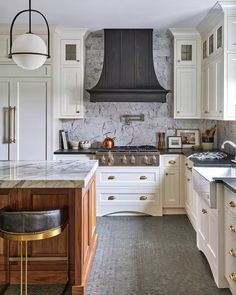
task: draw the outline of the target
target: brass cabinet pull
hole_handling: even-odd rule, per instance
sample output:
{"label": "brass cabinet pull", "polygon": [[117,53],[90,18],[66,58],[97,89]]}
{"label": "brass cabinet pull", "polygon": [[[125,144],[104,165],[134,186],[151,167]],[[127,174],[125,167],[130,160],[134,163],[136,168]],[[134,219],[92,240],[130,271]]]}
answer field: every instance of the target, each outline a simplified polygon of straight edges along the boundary
{"label": "brass cabinet pull", "polygon": [[166,176],[171,175],[175,175],[175,173],[165,173]]}
{"label": "brass cabinet pull", "polygon": [[110,196],[109,195],[108,200],[115,200],[116,199],[115,196]]}
{"label": "brass cabinet pull", "polygon": [[205,214],[207,214],[207,210],[206,209],[202,209],[202,213]]}
{"label": "brass cabinet pull", "polygon": [[140,196],[140,198],[138,199],[143,200],[147,200],[147,196]]}
{"label": "brass cabinet pull", "polygon": [[191,179],[186,179],[189,181],[191,181]]}
{"label": "brass cabinet pull", "polygon": [[185,163],[185,166],[188,166],[188,163]]}
{"label": "brass cabinet pull", "polygon": [[108,180],[114,180],[115,178],[115,176],[108,176]]}
{"label": "brass cabinet pull", "polygon": [[229,277],[232,281],[236,282],[236,274],[235,273],[231,273],[229,276]]}
{"label": "brass cabinet pull", "polygon": [[232,248],[229,252],[230,255],[234,257],[236,256],[236,254],[234,250]]}
{"label": "brass cabinet pull", "polygon": [[231,225],[229,228],[230,231],[235,233],[236,231],[235,227]]}
{"label": "brass cabinet pull", "polygon": [[12,108],[13,112],[13,143],[16,143],[16,107],[15,106]]}
{"label": "brass cabinet pull", "polygon": [[140,180],[146,180],[147,178],[147,176],[140,176]]}
{"label": "brass cabinet pull", "polygon": [[191,167],[187,167],[188,170],[192,172],[192,168]]}
{"label": "brass cabinet pull", "polygon": [[210,112],[208,111],[203,112],[206,114],[207,114]]}
{"label": "brass cabinet pull", "polygon": [[229,201],[229,206],[233,208],[235,208],[235,204],[232,200],[230,203]]}
{"label": "brass cabinet pull", "polygon": [[170,160],[169,163],[170,164],[174,165],[175,163],[176,165],[176,161],[172,160]]}

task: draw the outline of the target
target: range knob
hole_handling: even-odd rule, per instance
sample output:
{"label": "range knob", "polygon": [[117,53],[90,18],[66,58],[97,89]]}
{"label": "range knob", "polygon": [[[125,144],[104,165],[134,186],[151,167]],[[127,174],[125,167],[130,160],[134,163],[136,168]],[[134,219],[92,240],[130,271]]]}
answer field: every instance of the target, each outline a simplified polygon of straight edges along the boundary
{"label": "range knob", "polygon": [[112,154],[109,154],[108,157],[108,164],[109,166],[113,165],[114,161],[114,158]]}
{"label": "range knob", "polygon": [[123,164],[127,164],[127,157],[124,155],[121,160]]}
{"label": "range knob", "polygon": [[151,158],[151,162],[152,164],[156,164],[157,163],[157,159],[155,155],[154,154]]}
{"label": "range knob", "polygon": [[135,164],[136,161],[135,156],[132,155],[130,159],[130,163],[133,164]]}
{"label": "range knob", "polygon": [[149,163],[148,155],[147,157],[145,154],[144,159],[144,164],[148,165]]}

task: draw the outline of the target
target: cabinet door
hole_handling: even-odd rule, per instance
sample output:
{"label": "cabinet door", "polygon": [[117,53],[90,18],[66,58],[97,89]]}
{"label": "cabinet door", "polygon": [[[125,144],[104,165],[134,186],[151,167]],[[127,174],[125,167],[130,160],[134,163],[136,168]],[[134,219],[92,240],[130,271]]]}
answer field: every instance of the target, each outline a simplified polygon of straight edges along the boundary
{"label": "cabinet door", "polygon": [[178,65],[176,66],[191,66],[196,65],[196,40],[177,40],[176,43],[177,52],[176,54],[177,60],[176,64]]}
{"label": "cabinet door", "polygon": [[188,117],[192,118],[194,117],[199,117],[198,110],[197,85],[197,72],[196,68],[186,68],[178,67],[176,71],[177,78],[176,89],[176,117]]}
{"label": "cabinet door", "polygon": [[165,173],[164,185],[165,191],[165,206],[172,206],[179,205],[180,203],[180,179],[179,170],[175,170],[168,169]]}
{"label": "cabinet door", "polygon": [[79,68],[75,68],[67,67],[66,68],[62,68],[61,73],[61,117],[73,118],[78,117],[82,117],[83,113],[83,87],[81,75],[81,72]]}
{"label": "cabinet door", "polygon": [[219,258],[218,257],[218,228],[217,215],[213,212],[217,210],[209,209],[208,215],[209,227],[209,232],[208,245],[207,245],[210,252],[215,259]]}
{"label": "cabinet door", "polygon": [[204,117],[208,117],[207,116],[209,112],[209,77],[208,70],[209,72],[208,66],[204,66],[202,70],[202,113]]}
{"label": "cabinet door", "polygon": [[47,129],[47,114],[50,101],[50,79],[27,78],[25,79],[18,79],[14,81],[14,93],[11,102],[14,107],[15,105],[15,114],[13,114],[13,138],[15,139],[15,143],[11,144],[11,160],[47,160],[47,146],[49,143],[47,138],[48,134]]}
{"label": "cabinet door", "polygon": [[68,65],[73,66],[73,65],[77,67],[80,65],[81,59],[81,41],[79,40],[61,40],[61,64],[64,65]]}
{"label": "cabinet door", "polygon": [[10,62],[10,59],[8,57],[10,47],[9,46],[9,35],[0,35],[0,62]]}
{"label": "cabinet door", "polygon": [[198,196],[198,212],[197,216],[198,224],[197,226],[199,235],[206,245],[207,245],[209,237],[209,216],[208,207],[202,199]]}
{"label": "cabinet door", "polygon": [[229,118],[230,119],[236,119],[236,54],[228,54],[228,76],[227,91],[226,108],[226,112],[225,116]]}
{"label": "cabinet door", "polygon": [[236,17],[234,16],[228,16],[227,20],[228,30],[228,37],[227,35],[228,43],[228,49],[229,51],[234,50],[236,49]]}
{"label": "cabinet door", "polygon": [[10,107],[11,85],[11,81],[9,80],[0,79],[0,160],[9,160],[9,149],[10,133],[9,126],[10,120],[9,122],[10,116],[10,112],[9,105]]}

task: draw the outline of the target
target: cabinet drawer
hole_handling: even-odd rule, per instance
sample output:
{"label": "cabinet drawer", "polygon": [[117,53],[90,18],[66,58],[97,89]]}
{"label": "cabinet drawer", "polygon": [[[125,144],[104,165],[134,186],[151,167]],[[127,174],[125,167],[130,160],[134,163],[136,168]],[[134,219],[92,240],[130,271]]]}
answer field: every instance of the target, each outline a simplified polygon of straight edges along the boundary
{"label": "cabinet drawer", "polygon": [[164,166],[167,167],[179,167],[180,165],[180,156],[178,155],[165,155],[164,158]]}
{"label": "cabinet drawer", "polygon": [[[229,247],[235,247],[235,252],[236,250],[236,217],[235,217],[230,213],[229,209],[225,208],[225,244]],[[228,251],[227,247],[225,247],[225,250]]]}
{"label": "cabinet drawer", "polygon": [[224,205],[227,210],[232,214],[236,218],[236,196],[230,191],[226,188],[224,190]]}
{"label": "cabinet drawer", "polygon": [[151,185],[159,185],[159,173],[153,171],[153,172],[146,171],[142,172],[134,172],[130,173],[129,171],[123,171],[119,172],[115,171],[107,172],[109,171],[105,171],[99,172],[98,170],[97,177],[97,184],[101,186],[105,185],[106,186],[112,186],[116,184],[119,185],[146,185],[144,184]]}
{"label": "cabinet drawer", "polygon": [[229,282],[230,288],[233,294],[236,294],[236,265],[234,259],[236,259],[236,258],[231,256],[228,254],[226,254],[225,257],[225,276],[228,282]]}

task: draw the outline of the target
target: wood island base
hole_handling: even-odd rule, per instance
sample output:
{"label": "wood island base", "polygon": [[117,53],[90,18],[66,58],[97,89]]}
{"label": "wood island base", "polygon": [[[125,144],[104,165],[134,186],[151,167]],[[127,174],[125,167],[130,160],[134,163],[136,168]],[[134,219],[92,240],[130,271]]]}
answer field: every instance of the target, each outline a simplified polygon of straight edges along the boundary
{"label": "wood island base", "polygon": [[[23,188],[0,189],[0,208],[10,206],[13,210],[20,211],[27,210],[29,211],[57,209],[67,206],[69,214],[69,224],[62,234],[56,237],[45,240],[29,242],[28,247],[29,262],[28,263],[28,284],[37,284],[41,285],[52,284],[66,284],[67,280],[67,262],[62,258],[67,256],[67,239],[69,247],[69,282],[72,287],[72,295],[86,295],[86,287],[95,254],[98,241],[98,237],[96,231],[96,193],[95,174],[86,188]],[[20,263],[18,259],[20,256],[20,250],[19,243],[12,241],[10,243],[9,252],[11,260],[10,265],[10,284],[20,284]],[[0,285],[7,284],[7,271],[8,267],[7,258],[7,242],[0,237]],[[39,261],[32,261],[35,259]]]}

